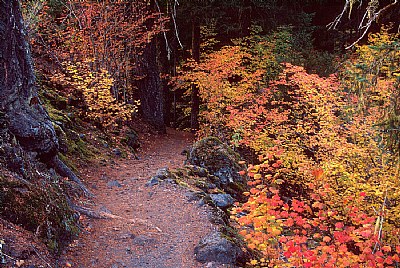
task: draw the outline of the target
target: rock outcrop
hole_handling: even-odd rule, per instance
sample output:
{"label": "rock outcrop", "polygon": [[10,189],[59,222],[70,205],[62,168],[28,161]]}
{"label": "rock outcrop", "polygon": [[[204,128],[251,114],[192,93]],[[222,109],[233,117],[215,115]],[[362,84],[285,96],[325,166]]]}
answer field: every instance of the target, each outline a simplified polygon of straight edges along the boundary
{"label": "rock outcrop", "polygon": [[216,185],[216,187],[231,195],[235,198],[240,198],[246,187],[245,181],[239,173],[244,167],[239,164],[240,156],[231,149],[231,148],[215,137],[207,137],[195,143],[189,152],[188,155],[187,163],[194,166],[191,170],[201,177],[209,177],[209,182]]}
{"label": "rock outcrop", "polygon": [[168,183],[173,183],[187,187],[192,190],[192,195],[189,199],[201,199],[198,205],[210,205],[212,208],[209,217],[209,221],[214,225],[218,226],[219,230],[209,234],[201,240],[195,249],[196,260],[205,264],[209,267],[237,267],[236,265],[245,263],[248,256],[241,250],[245,246],[243,241],[233,230],[230,226],[229,217],[229,208],[233,205],[235,201],[240,201],[244,199],[243,192],[247,190],[246,180],[238,173],[246,167],[239,164],[240,158],[230,147],[223,143],[219,139],[212,137],[208,137],[195,143],[191,149],[186,152],[187,156],[186,165],[182,168],[171,170],[164,168],[158,170],[156,174],[146,184],[146,186],[153,186],[157,184]]}
{"label": "rock outcrop", "polygon": [[224,237],[222,233],[218,232],[213,232],[207,236],[202,239],[195,249],[196,260],[202,263],[216,262],[222,264],[236,264],[239,259],[243,253],[239,246],[238,246],[231,241]]}

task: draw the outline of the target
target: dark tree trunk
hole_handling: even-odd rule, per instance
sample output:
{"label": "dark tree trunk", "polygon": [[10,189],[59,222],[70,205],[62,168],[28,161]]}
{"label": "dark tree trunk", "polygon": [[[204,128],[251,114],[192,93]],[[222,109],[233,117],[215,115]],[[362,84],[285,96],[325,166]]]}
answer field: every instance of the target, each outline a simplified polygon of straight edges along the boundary
{"label": "dark tree trunk", "polygon": [[[168,45],[171,49],[169,57],[168,54],[166,43],[164,36],[160,35],[157,39],[157,45],[159,54],[159,68],[161,73],[170,75],[174,77],[173,65],[175,58],[175,53],[173,49],[174,45],[173,42],[169,42]],[[161,81],[164,94],[164,124],[168,126],[174,123],[175,119],[172,113],[173,107],[173,94],[170,89],[169,80],[165,78],[162,78]]]}
{"label": "dark tree trunk", "polygon": [[0,1],[0,108],[6,115],[9,121],[9,127],[11,131],[16,137],[20,144],[27,150],[37,152],[41,158],[48,159],[53,157],[58,152],[58,141],[51,121],[47,113],[40,104],[35,86],[35,79],[32,61],[26,36],[19,4],[19,0],[8,0],[6,1]]}
{"label": "dark tree trunk", "polygon": [[158,59],[157,40],[155,37],[147,46],[144,50],[139,63],[138,70],[139,75],[143,77],[138,81],[137,85],[139,89],[141,104],[141,108],[143,116],[149,123],[155,127],[157,131],[164,133],[166,132],[165,121],[165,111],[164,107],[165,103],[165,98],[163,90],[162,83],[160,76],[160,68]]}
{"label": "dark tree trunk", "polygon": [[[141,103],[140,107],[142,112],[143,118],[156,128],[157,131],[161,133],[166,133],[165,118],[165,94],[162,81],[160,76],[161,70],[161,64],[159,58],[159,51],[158,42],[159,38],[155,37],[151,41],[146,47],[143,52],[139,57],[137,71],[138,75],[142,77],[137,83]],[[150,12],[156,10],[155,0],[150,0],[148,7]],[[151,29],[154,24],[154,20],[149,20],[146,22],[148,29]]]}
{"label": "dark tree trunk", "polygon": [[75,174],[61,161],[57,157],[59,147],[57,137],[50,118],[45,110],[40,103],[35,85],[35,78],[31,56],[28,43],[26,37],[23,21],[18,0],[0,0],[0,109],[8,122],[8,127],[10,131],[15,137],[24,150],[37,153],[40,160],[55,168],[63,176],[67,176],[78,184],[85,194],[91,194],[90,193]]}
{"label": "dark tree trunk", "polygon": [[250,26],[251,28],[253,14],[252,13],[253,9],[252,2],[251,0],[244,0],[243,5],[240,9],[239,12],[239,19],[241,30],[241,35],[244,36],[249,35],[250,33]]}
{"label": "dark tree trunk", "polygon": [[[194,132],[199,129],[199,120],[198,122],[200,102],[199,91],[198,87],[196,85],[192,85],[191,100],[191,128],[193,132]],[[198,63],[200,60],[200,25],[197,19],[192,20],[192,56],[194,60]]]}

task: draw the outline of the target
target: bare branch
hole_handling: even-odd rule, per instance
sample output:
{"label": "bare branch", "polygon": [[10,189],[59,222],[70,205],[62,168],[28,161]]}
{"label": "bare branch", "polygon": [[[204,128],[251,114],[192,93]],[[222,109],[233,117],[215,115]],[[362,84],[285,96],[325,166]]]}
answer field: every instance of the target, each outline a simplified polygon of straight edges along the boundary
{"label": "bare branch", "polygon": [[348,9],[349,9],[350,5],[350,0],[346,0],[346,2],[341,13],[336,17],[334,21],[328,24],[327,26],[329,30],[334,29],[336,29],[337,26],[340,22],[343,16]]}
{"label": "bare branch", "polygon": [[[384,12],[398,3],[398,0],[394,0],[394,2],[390,4],[387,5],[379,10],[380,11],[375,12],[375,7],[371,5],[369,7],[364,15],[365,18],[365,16],[369,16],[368,22],[367,22],[365,26],[361,24],[364,22],[364,17],[359,26],[359,29],[364,29],[364,30],[361,36],[355,41],[350,45],[345,48],[345,49],[349,49],[351,48],[359,42],[367,33],[373,22],[379,20],[379,18],[383,12]],[[368,15],[366,14],[369,13]]]}
{"label": "bare branch", "polygon": [[365,28],[361,36],[355,41],[350,45],[346,47],[345,48],[345,49],[349,49],[353,47],[355,45],[362,39],[364,38],[364,37],[367,33],[373,21],[374,20],[369,19],[369,20],[366,25],[361,28]]}
{"label": "bare branch", "polygon": [[[166,32],[164,28],[163,23],[161,25],[161,30],[162,30],[166,46],[167,54],[167,55],[168,60],[170,60],[171,56],[171,52],[172,52],[171,48],[170,48],[166,33]],[[155,0],[155,2],[157,9],[158,10],[160,19],[161,19],[161,15],[162,13],[159,5],[157,0]]]}
{"label": "bare branch", "polygon": [[[378,10],[377,11],[379,2],[372,0],[370,0],[369,4],[358,27],[359,30],[363,30],[361,36],[355,41],[344,49],[349,49],[356,45],[360,40],[364,38],[371,26],[374,21],[378,21],[380,17],[383,13],[397,4],[398,4],[398,0],[395,0],[391,3],[385,6]],[[341,21],[343,16],[351,7],[351,0],[346,0],[345,4],[341,13],[330,23],[327,26],[329,30],[335,29]],[[359,7],[361,7],[362,2],[361,0]],[[366,17],[368,19],[365,23]]]}
{"label": "bare branch", "polygon": [[175,34],[178,42],[181,48],[182,50],[183,48],[183,46],[180,40],[177,26],[176,21],[176,6],[180,4],[179,3],[178,0],[175,0],[174,2],[172,16],[173,21],[175,30]]}

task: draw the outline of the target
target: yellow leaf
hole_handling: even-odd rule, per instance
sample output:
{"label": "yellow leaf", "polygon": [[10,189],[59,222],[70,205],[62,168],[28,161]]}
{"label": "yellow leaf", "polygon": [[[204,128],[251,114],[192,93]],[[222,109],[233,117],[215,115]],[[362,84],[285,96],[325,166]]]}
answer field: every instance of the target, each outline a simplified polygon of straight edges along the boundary
{"label": "yellow leaf", "polygon": [[258,173],[254,175],[254,179],[257,179],[255,180],[260,179],[262,178],[262,175]]}
{"label": "yellow leaf", "polygon": [[255,265],[259,262],[256,260],[251,260],[250,263],[251,265]]}

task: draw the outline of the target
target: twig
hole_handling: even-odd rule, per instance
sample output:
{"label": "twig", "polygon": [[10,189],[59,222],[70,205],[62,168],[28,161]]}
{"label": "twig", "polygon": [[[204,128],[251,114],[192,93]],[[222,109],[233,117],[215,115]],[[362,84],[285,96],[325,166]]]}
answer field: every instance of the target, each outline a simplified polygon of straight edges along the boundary
{"label": "twig", "polygon": [[334,29],[336,29],[337,26],[340,22],[344,14],[347,10],[349,7],[349,0],[346,0],[346,2],[341,13],[335,18],[333,22],[329,23],[327,26],[329,30]]}
{"label": "twig", "polygon": [[41,255],[33,245],[30,247],[32,247],[36,254],[42,261],[46,263],[49,268],[53,268]]}
{"label": "twig", "polygon": [[[377,7],[373,6],[369,6],[364,14],[362,19],[358,27],[359,30],[363,29],[363,31],[360,37],[350,45],[346,47],[345,48],[345,49],[349,49],[356,45],[360,40],[364,38],[367,33],[373,22],[379,20],[379,18],[383,13],[384,12],[395,5],[398,4],[398,0],[393,0],[395,1],[381,8],[380,10],[376,11]],[[341,13],[330,23],[327,26],[329,30],[334,29],[335,29],[342,19],[342,18],[346,11],[350,9],[349,13],[350,12],[351,14],[351,9],[350,0],[346,0],[346,2]],[[364,22],[366,17],[369,17],[368,20],[364,26]]]}
{"label": "twig", "polygon": [[179,3],[178,0],[175,0],[174,2],[172,16],[173,21],[174,25],[175,33],[177,40],[181,48],[182,50],[183,48],[183,46],[180,40],[177,26],[176,21],[176,6],[180,4]]}
{"label": "twig", "polygon": [[379,245],[382,237],[383,224],[384,220],[384,212],[386,204],[387,198],[387,191],[386,189],[385,194],[384,200],[383,202],[380,211],[379,211],[377,220],[374,232],[374,234],[378,233],[377,237],[377,241],[374,246],[373,252],[375,252]]}

